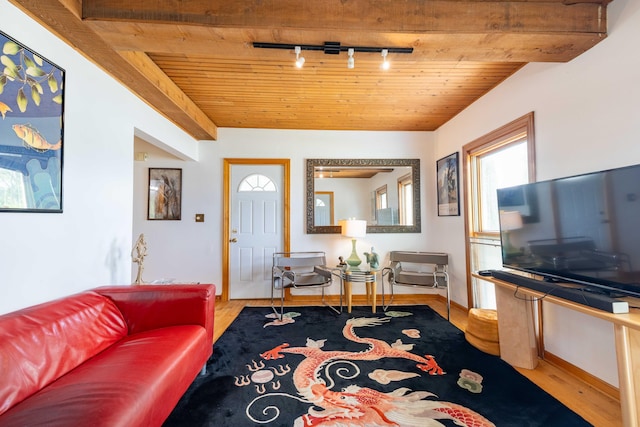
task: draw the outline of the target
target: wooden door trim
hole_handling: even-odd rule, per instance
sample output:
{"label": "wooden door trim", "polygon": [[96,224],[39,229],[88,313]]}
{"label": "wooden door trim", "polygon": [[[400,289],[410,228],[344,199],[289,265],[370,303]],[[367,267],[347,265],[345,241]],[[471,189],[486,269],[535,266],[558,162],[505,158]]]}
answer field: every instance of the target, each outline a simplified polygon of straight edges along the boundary
{"label": "wooden door trim", "polygon": [[223,216],[222,253],[223,257],[222,288],[221,301],[229,301],[229,295],[230,243],[230,215],[231,183],[231,167],[234,165],[279,165],[283,167],[283,209],[282,213],[283,227],[283,251],[290,251],[290,159],[228,158],[223,158]]}

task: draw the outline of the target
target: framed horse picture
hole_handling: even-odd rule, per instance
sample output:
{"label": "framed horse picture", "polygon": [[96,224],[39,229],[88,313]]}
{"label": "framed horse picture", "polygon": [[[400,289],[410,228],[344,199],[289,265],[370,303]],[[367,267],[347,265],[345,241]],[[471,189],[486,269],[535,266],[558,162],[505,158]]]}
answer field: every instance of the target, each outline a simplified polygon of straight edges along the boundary
{"label": "framed horse picture", "polygon": [[174,168],[149,168],[148,216],[148,220],[181,220],[181,201],[182,197],[181,193],[182,185],[182,169]]}

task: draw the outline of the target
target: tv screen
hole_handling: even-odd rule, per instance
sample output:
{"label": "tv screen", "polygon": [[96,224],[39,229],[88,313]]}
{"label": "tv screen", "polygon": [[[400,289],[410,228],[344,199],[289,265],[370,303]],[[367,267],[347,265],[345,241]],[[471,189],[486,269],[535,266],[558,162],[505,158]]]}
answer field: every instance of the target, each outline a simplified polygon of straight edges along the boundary
{"label": "tv screen", "polygon": [[622,294],[640,296],[640,165],[626,167],[500,189],[497,194],[500,217],[500,229],[502,244],[502,259],[504,267],[537,274],[547,279],[581,284],[612,295]]}

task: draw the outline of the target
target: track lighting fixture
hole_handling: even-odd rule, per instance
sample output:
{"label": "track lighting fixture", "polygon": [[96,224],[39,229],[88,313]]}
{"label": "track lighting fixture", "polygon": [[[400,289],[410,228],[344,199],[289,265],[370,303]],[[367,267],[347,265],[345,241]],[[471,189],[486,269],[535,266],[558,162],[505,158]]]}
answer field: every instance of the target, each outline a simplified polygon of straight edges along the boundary
{"label": "track lighting fixture", "polygon": [[383,59],[383,63],[381,64],[381,68],[384,70],[388,70],[390,67],[390,63],[387,61],[388,49],[382,49],[381,54],[381,55]]}
{"label": "track lighting fixture", "polygon": [[355,65],[354,56],[353,58],[354,52],[354,48],[350,48],[349,47],[348,52],[347,69],[353,69]]}
{"label": "track lighting fixture", "polygon": [[294,50],[296,55],[296,59],[295,63],[297,68],[302,68],[305,61],[305,58],[302,56],[300,56],[301,52],[301,47],[299,46],[295,46]]}
{"label": "track lighting fixture", "polygon": [[383,62],[381,67],[385,70],[389,68],[390,64],[387,60],[388,53],[396,53],[411,54],[414,48],[404,48],[357,46],[343,46],[338,42],[329,42],[325,41],[323,45],[307,45],[301,44],[299,45],[261,42],[253,42],[253,48],[280,49],[293,49],[296,55],[296,67],[301,68],[306,60],[301,54],[302,50],[306,50],[323,51],[325,54],[336,55],[345,50],[348,54],[347,66],[350,70],[355,67],[354,52],[360,52],[369,53],[380,52],[383,58]]}

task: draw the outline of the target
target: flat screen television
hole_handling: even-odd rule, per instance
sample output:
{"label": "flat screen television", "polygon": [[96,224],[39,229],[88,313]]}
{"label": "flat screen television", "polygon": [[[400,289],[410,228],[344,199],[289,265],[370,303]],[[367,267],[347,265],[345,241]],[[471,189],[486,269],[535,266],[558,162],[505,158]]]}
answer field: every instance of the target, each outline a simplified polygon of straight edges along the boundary
{"label": "flat screen television", "polygon": [[549,281],[567,282],[582,285],[587,289],[613,296],[628,295],[640,297],[640,165],[625,167],[499,189],[497,193],[500,222],[503,267],[536,274]]}

